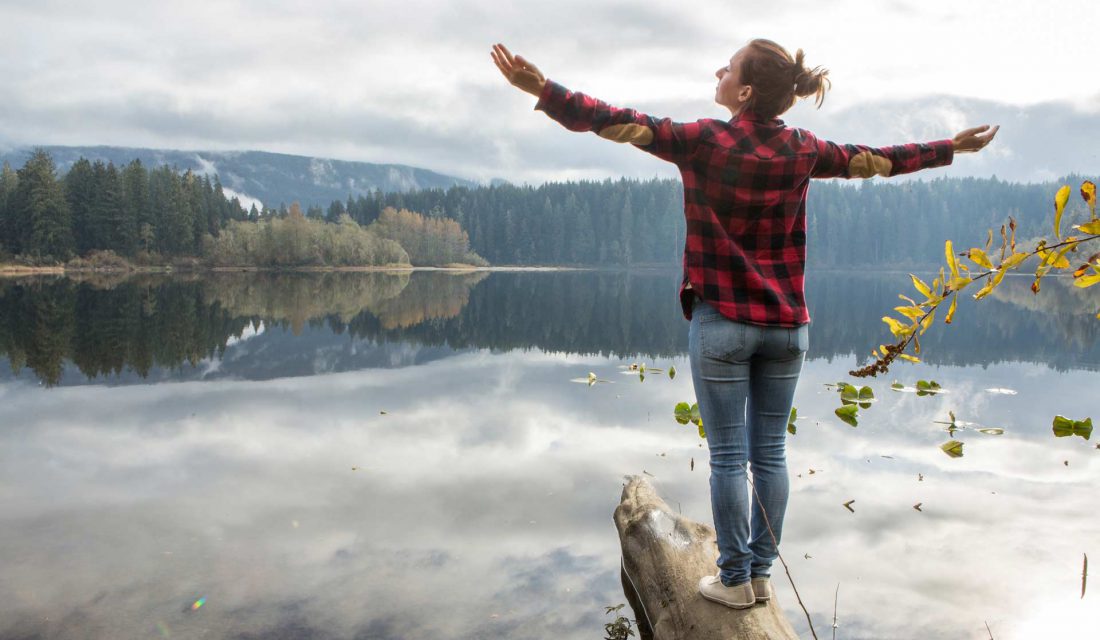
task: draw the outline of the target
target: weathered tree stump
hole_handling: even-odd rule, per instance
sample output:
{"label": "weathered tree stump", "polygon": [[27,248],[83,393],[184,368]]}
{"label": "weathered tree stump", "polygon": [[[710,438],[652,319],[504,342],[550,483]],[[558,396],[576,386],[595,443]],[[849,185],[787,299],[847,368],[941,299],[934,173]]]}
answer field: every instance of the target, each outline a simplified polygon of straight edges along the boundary
{"label": "weathered tree stump", "polygon": [[773,592],[770,602],[746,609],[737,610],[703,599],[696,586],[701,577],[716,573],[717,548],[714,528],[695,522],[673,513],[647,480],[639,476],[630,476],[614,514],[622,549],[622,580],[628,601],[634,611],[642,640],[797,640],[797,636],[778,605]]}

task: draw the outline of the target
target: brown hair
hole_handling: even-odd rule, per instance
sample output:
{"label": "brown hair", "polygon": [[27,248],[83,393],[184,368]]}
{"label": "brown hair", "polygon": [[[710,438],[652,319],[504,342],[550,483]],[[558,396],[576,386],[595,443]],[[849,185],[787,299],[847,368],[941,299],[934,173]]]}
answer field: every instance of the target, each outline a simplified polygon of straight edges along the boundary
{"label": "brown hair", "polygon": [[791,108],[798,97],[815,96],[816,106],[820,108],[826,92],[831,86],[827,70],[819,66],[807,70],[803,65],[805,54],[800,48],[794,57],[784,48],[771,40],[755,39],[748,44],[740,66],[740,83],[752,87],[752,94],[745,109],[766,118],[776,117]]}

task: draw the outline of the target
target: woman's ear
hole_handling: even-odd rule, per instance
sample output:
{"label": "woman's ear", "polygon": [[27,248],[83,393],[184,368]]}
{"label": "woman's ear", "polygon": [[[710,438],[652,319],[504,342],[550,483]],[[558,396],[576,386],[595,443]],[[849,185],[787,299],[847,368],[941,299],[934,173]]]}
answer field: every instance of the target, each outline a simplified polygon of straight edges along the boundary
{"label": "woman's ear", "polygon": [[752,87],[748,85],[744,85],[738,94],[738,101],[743,104],[747,104],[752,96]]}

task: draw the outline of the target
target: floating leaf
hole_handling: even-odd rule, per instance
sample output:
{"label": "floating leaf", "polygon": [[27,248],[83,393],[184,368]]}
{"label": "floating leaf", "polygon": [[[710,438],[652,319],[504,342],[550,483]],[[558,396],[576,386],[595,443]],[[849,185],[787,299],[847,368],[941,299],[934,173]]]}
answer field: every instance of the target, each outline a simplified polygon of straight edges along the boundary
{"label": "floating leaf", "polygon": [[846,405],[855,404],[859,399],[859,389],[853,385],[845,383],[840,387],[841,399],[843,404]]}
{"label": "floating leaf", "polygon": [[1069,199],[1071,193],[1071,189],[1068,185],[1064,185],[1057,191],[1055,198],[1055,209],[1054,228],[1055,236],[1060,239],[1061,238],[1060,225],[1061,219],[1066,205]]}
{"label": "floating leaf", "polygon": [[853,427],[858,427],[858,406],[851,404],[837,408],[834,412],[842,421]]}
{"label": "floating leaf", "polygon": [[676,370],[674,366],[670,366],[668,373],[670,380],[675,378],[676,374]]}
{"label": "floating leaf", "polygon": [[686,425],[691,421],[692,415],[692,406],[685,402],[679,402],[674,409],[674,416],[677,422],[682,425]]}
{"label": "floating leaf", "polygon": [[790,434],[795,435],[797,430],[795,423],[797,419],[797,407],[792,407],[787,426],[787,430]]}
{"label": "floating leaf", "polygon": [[963,449],[964,443],[956,440],[951,440],[939,446],[941,450],[949,456],[953,458],[958,458],[963,456]]}
{"label": "floating leaf", "polygon": [[1057,414],[1053,421],[1053,432],[1056,437],[1067,437],[1076,435],[1081,437],[1086,440],[1090,440],[1093,427],[1091,417],[1085,419],[1080,421],[1070,419]]}
{"label": "floating leaf", "polygon": [[852,499],[842,504],[844,505],[843,506],[851,512],[854,513],[854,510],[851,505],[854,504],[855,500],[856,499]]}
{"label": "floating leaf", "polygon": [[597,381],[597,376],[593,372],[589,372],[587,379],[587,382],[589,386],[590,386],[594,385]]}
{"label": "floating leaf", "polygon": [[934,380],[931,381],[919,380],[916,386],[918,396],[934,395],[942,390],[940,385]]}
{"label": "floating leaf", "polygon": [[858,398],[860,407],[866,409],[870,408],[871,404],[875,399],[872,389],[868,386],[863,386],[858,393]]}
{"label": "floating leaf", "polygon": [[1004,429],[1000,428],[981,428],[977,430],[981,433],[989,435],[1004,435]]}
{"label": "floating leaf", "polygon": [[897,381],[894,381],[891,385],[891,389],[895,391],[904,389],[905,387],[903,384]]}

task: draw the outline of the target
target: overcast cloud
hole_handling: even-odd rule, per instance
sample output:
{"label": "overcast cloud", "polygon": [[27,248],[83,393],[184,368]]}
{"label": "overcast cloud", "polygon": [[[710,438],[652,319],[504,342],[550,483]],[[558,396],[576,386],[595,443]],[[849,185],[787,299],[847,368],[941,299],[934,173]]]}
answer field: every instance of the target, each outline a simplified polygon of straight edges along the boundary
{"label": "overcast cloud", "polygon": [[808,63],[830,67],[835,86],[821,112],[800,105],[785,120],[837,140],[879,144],[949,136],[961,127],[1007,118],[995,155],[961,160],[953,173],[1041,179],[1072,171],[1096,172],[1095,140],[1100,139],[1100,85],[1095,80],[1097,11],[1085,0],[1062,0],[1028,7],[990,1],[836,2],[625,2],[579,1],[498,3],[489,0],[425,1],[237,1],[177,3],[113,0],[90,3],[0,1],[0,146],[46,144],[135,146],[205,150],[252,149],[382,163],[404,163],[479,181],[499,176],[517,182],[586,177],[675,175],[672,167],[632,149],[570,133],[531,110],[535,99],[509,87],[489,60],[489,45],[500,40],[532,59],[550,77],[616,104],[683,120],[729,116],[713,103],[714,71],[745,41],[759,35],[808,52]]}

